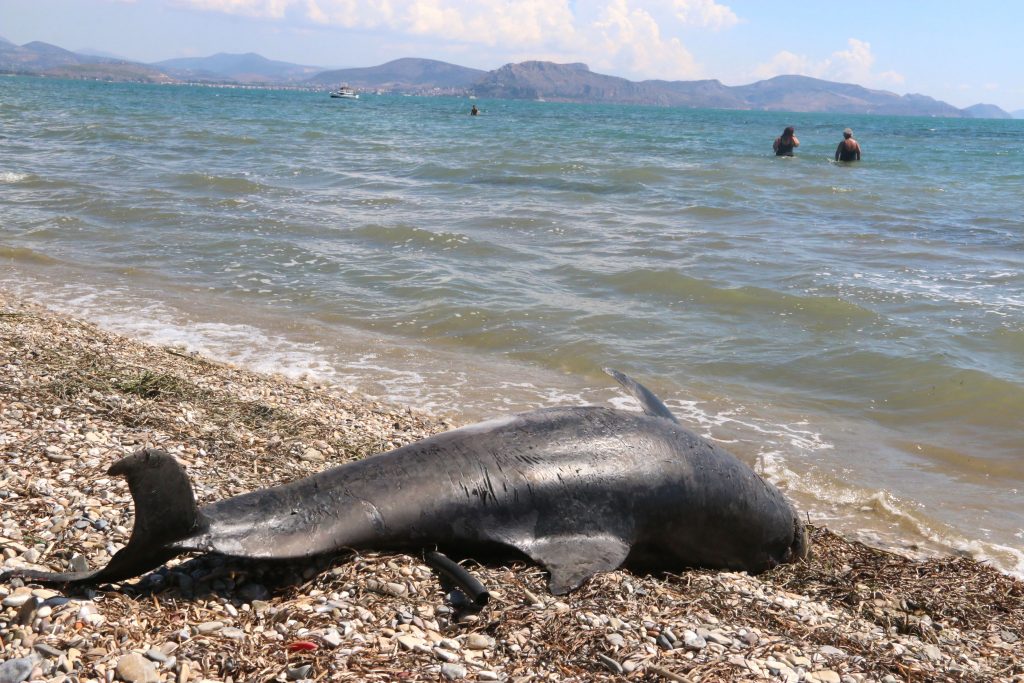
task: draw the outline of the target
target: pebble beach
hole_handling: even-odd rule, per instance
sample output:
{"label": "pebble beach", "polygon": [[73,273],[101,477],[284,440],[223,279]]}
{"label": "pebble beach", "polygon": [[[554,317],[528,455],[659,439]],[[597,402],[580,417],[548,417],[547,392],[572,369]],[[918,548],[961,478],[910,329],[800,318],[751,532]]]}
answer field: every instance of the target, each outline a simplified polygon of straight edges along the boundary
{"label": "pebble beach", "polygon": [[[813,526],[811,559],[759,575],[693,570],[670,575],[638,576],[622,570],[600,575],[566,597],[548,593],[545,573],[531,565],[467,566],[491,591],[490,604],[475,613],[454,606],[420,556],[351,553],[300,566],[244,563],[211,556],[180,557],[138,580],[67,594],[14,579],[0,585],[0,683],[248,681],[769,681],[835,683],[918,681],[1024,681],[1024,582],[966,557],[910,558],[845,539],[823,526]],[[334,465],[390,449],[453,427],[452,421],[314,383],[263,375],[174,348],[144,344],[0,292],[0,571],[21,567],[63,571],[101,567],[126,543],[132,528],[132,504],[126,483],[105,473],[110,464],[142,447],[163,448],[185,465],[200,504],[298,478]]]}

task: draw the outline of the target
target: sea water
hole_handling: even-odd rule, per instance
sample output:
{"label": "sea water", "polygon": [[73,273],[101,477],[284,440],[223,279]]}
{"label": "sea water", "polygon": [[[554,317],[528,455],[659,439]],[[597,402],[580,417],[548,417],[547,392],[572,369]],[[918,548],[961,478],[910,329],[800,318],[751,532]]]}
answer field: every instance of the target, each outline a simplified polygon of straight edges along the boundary
{"label": "sea water", "polygon": [[[815,522],[904,550],[964,552],[1024,575],[1024,218],[1024,122],[728,111],[364,95],[354,102],[314,92],[104,83],[0,77],[0,286],[113,329],[162,344],[177,344],[257,369],[310,378],[468,421],[548,405],[585,402],[629,406],[601,368],[625,370],[663,397],[684,424],[724,445],[782,487]],[[836,164],[832,153],[848,125],[864,147],[861,163]],[[790,124],[802,143],[793,159],[772,157],[771,141]]]}

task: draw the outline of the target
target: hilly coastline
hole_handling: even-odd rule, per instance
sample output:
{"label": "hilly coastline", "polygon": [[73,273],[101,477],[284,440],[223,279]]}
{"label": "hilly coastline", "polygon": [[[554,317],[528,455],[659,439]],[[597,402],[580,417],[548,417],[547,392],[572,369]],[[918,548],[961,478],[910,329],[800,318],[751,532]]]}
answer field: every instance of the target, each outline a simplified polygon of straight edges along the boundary
{"label": "hilly coastline", "polygon": [[742,86],[727,86],[717,80],[678,81],[648,80],[638,82],[593,72],[585,64],[530,61],[505,65],[489,72],[430,59],[402,58],[374,67],[331,69],[271,60],[256,54],[218,54],[201,58],[172,59],[149,64],[76,52],[38,41],[19,46],[0,37],[0,73],[97,80],[161,83],[197,83],[322,89],[344,83],[361,90],[422,95],[473,95],[492,98],[719,109],[980,118],[1014,118],[1011,114],[992,104],[977,104],[963,109],[922,94],[900,94],[802,76],[784,75]]}
{"label": "hilly coastline", "polygon": [[321,67],[298,65],[280,61],[271,60],[255,53],[235,54],[220,53],[204,58],[185,58],[165,60],[150,65],[167,73],[176,79],[188,81],[221,81],[225,79],[242,83],[282,83],[301,82],[322,71]]}
{"label": "hilly coastline", "polygon": [[353,87],[389,91],[406,91],[410,90],[422,93],[426,91],[439,90],[454,94],[464,94],[473,89],[474,84],[489,72],[460,66],[435,60],[411,58],[402,58],[374,67],[342,69],[323,71],[309,79],[310,83],[325,86],[329,86],[346,83]]}

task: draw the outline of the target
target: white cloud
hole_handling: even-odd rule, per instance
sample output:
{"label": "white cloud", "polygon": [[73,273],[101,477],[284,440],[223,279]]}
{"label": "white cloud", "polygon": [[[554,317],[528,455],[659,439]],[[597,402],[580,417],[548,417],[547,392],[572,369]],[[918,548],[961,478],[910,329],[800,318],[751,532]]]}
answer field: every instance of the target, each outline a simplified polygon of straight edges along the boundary
{"label": "white cloud", "polygon": [[430,35],[452,39],[466,39],[466,26],[462,12],[443,0],[420,0],[413,3],[406,9],[401,23],[398,27],[415,35]]}
{"label": "white cloud", "polygon": [[466,42],[483,44],[491,46],[525,46],[536,47],[553,44],[570,44],[576,35],[573,13],[567,0],[518,0],[514,2],[503,0],[480,0],[465,11],[470,17],[467,23],[468,32],[459,37]]}
{"label": "white cloud", "polygon": [[719,29],[728,28],[738,23],[740,18],[727,6],[719,4],[712,0],[673,0],[673,9],[679,20],[685,24],[704,28]]}
{"label": "white cloud", "polygon": [[302,2],[296,2],[297,11],[303,12],[307,18],[319,24],[340,26],[347,28],[373,28],[392,24],[395,20],[393,8],[388,0],[306,0]]}
{"label": "white cloud", "polygon": [[836,81],[854,83],[870,87],[884,87],[904,83],[904,77],[895,71],[889,70],[878,73],[873,71],[875,60],[870,43],[853,38],[847,40],[848,49],[834,52],[826,59],[819,61],[787,51],[778,52],[770,62],[758,65],[751,74],[756,78],[762,79],[785,74],[796,74]]}
{"label": "white cloud", "polygon": [[740,20],[730,8],[713,0],[604,0],[585,3],[563,0],[165,0],[200,10],[262,18],[270,20],[297,19],[327,27],[390,31],[397,38],[434,38],[445,43],[444,51],[452,52],[474,45],[498,49],[499,58],[525,54],[537,59],[542,54],[557,61],[585,61],[594,69],[605,69],[634,78],[691,78],[699,75],[698,65],[677,34],[686,27],[716,30],[732,27]]}
{"label": "white cloud", "polygon": [[839,79],[848,82],[862,83],[867,82],[872,78],[871,70],[875,60],[869,43],[853,38],[848,39],[849,50],[835,52],[827,62],[830,62],[830,71]]}
{"label": "white cloud", "polygon": [[752,76],[758,79],[765,79],[780,75],[792,74],[820,76],[814,72],[818,69],[813,66],[808,58],[788,51],[781,51],[775,55],[770,62],[758,65],[752,72]]}
{"label": "white cloud", "polygon": [[573,16],[568,0],[408,0],[168,0],[177,5],[207,11],[273,19],[281,19],[290,15],[300,16],[315,23],[350,28],[382,28],[413,36],[432,36],[440,39],[464,41],[468,43],[514,45],[541,43],[574,33]]}
{"label": "white cloud", "polygon": [[603,40],[597,66],[638,74],[657,74],[664,79],[693,77],[699,70],[693,57],[677,38],[663,39],[658,22],[646,10],[628,7],[627,0],[613,0],[605,9],[603,15],[594,25]]}
{"label": "white cloud", "polygon": [[296,0],[180,0],[170,3],[182,6],[187,6],[202,10],[256,17],[279,19],[283,18],[289,6],[296,4]]}

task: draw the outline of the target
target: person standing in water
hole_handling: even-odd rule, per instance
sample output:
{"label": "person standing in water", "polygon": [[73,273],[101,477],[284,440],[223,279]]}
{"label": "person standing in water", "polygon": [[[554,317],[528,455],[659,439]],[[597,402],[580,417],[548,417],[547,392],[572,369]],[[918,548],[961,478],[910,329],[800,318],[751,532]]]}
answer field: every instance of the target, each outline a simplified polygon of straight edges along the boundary
{"label": "person standing in water", "polygon": [[784,130],[781,136],[775,139],[773,147],[776,156],[794,156],[793,151],[800,144],[795,135],[795,130],[793,126],[787,126]]}
{"label": "person standing in water", "polygon": [[835,161],[859,161],[861,158],[861,149],[859,144],[853,137],[852,129],[846,128],[843,132],[844,139],[838,145],[835,152]]}
{"label": "person standing in water", "polygon": [[471,115],[475,116],[479,114],[479,110],[475,104],[473,104],[470,113]]}

